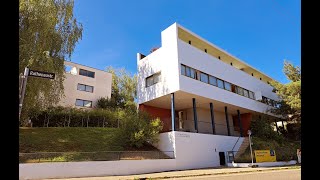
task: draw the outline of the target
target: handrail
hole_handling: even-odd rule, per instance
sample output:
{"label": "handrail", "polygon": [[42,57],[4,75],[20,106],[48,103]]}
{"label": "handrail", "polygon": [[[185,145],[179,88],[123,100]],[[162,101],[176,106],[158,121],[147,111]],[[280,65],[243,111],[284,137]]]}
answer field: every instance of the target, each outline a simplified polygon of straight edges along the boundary
{"label": "handrail", "polygon": [[231,151],[233,151],[235,147],[235,146],[239,140],[241,136],[239,136]]}

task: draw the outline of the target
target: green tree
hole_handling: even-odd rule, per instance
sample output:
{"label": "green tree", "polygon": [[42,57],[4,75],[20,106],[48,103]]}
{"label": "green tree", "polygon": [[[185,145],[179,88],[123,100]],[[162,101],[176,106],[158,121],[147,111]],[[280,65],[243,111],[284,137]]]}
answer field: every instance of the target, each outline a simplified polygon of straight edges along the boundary
{"label": "green tree", "polygon": [[136,74],[132,75],[127,71],[124,68],[116,69],[110,66],[108,66],[106,71],[112,74],[112,87],[111,98],[109,99],[101,98],[98,102],[98,107],[111,107],[113,106],[119,108],[127,108],[136,109],[136,105],[135,101],[137,97],[137,78]]}
{"label": "green tree", "polygon": [[63,94],[64,66],[64,61],[66,58],[70,58],[76,44],[82,38],[82,26],[73,15],[74,0],[19,0],[19,75],[23,73],[25,67],[29,67],[31,69],[56,73],[56,80],[50,80],[38,78],[28,78],[27,86],[24,101],[21,118],[25,120],[29,109],[34,108],[42,109],[56,104],[60,99]]}
{"label": "green tree", "polygon": [[278,108],[274,109],[273,113],[281,115],[284,117],[286,117],[288,121],[296,121],[300,122],[301,120],[301,71],[299,66],[295,66],[289,62],[285,61],[284,64],[284,68],[283,70],[286,76],[290,82],[286,84],[284,84],[274,81],[271,82],[271,84],[274,88],[274,90],[281,100],[278,104]]}

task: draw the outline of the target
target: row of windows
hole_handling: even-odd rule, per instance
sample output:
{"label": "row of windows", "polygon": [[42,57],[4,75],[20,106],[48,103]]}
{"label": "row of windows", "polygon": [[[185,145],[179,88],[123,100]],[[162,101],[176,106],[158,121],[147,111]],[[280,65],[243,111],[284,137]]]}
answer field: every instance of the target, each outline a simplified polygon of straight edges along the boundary
{"label": "row of windows", "polygon": [[262,101],[261,102],[266,104],[270,106],[277,107],[278,105],[277,106],[277,101],[275,101],[269,98],[262,96]]}
{"label": "row of windows", "polygon": [[84,100],[80,99],[76,99],[76,103],[75,104],[76,106],[85,107],[92,108],[92,101]]}
{"label": "row of windows", "polygon": [[254,99],[255,99],[254,94],[253,92],[243,88],[230,83],[205,73],[192,68],[185,65],[181,64],[181,74],[194,79],[199,80],[205,83],[230,91],[249,98]]}
{"label": "row of windows", "polygon": [[86,85],[82,84],[78,84],[77,89],[77,90],[89,92],[93,93],[93,86]]}
{"label": "row of windows", "polygon": [[159,73],[156,73],[146,78],[146,87],[152,86],[153,85],[159,82],[161,77],[161,72],[157,72]]}

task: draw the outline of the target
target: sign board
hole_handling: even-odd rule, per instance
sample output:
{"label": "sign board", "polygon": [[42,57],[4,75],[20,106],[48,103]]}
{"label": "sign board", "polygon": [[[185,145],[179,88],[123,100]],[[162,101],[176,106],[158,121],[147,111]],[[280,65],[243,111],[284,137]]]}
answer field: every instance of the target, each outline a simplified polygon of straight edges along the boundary
{"label": "sign board", "polygon": [[44,78],[51,79],[55,79],[55,73],[51,73],[39,71],[33,70],[30,69],[28,75],[29,76],[39,77]]}
{"label": "sign board", "polygon": [[274,150],[254,150],[254,152],[256,160],[257,163],[262,162],[276,162],[276,155]]}

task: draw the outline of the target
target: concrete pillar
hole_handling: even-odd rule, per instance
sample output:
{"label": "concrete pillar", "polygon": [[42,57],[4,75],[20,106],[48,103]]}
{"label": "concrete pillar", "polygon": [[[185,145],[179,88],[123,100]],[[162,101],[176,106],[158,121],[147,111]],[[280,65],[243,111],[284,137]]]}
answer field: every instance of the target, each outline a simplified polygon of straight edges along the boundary
{"label": "concrete pillar", "polygon": [[174,97],[174,93],[171,93],[171,112],[172,126],[172,131],[175,131],[175,106]]}
{"label": "concrete pillar", "polygon": [[240,136],[243,137],[243,132],[241,118],[240,112],[241,111],[237,110],[238,117],[238,121],[240,130]]}
{"label": "concrete pillar", "polygon": [[225,112],[226,120],[227,128],[228,136],[230,136],[230,130],[228,117],[227,106],[225,106]]}
{"label": "concrete pillar", "polygon": [[215,129],[214,115],[213,107],[213,103],[210,103],[210,107],[211,119],[212,126],[213,134],[216,134]]}
{"label": "concrete pillar", "polygon": [[194,121],[194,126],[197,133],[198,133],[198,129],[197,116],[196,106],[196,102],[195,98],[192,98],[193,105],[193,109]]}

